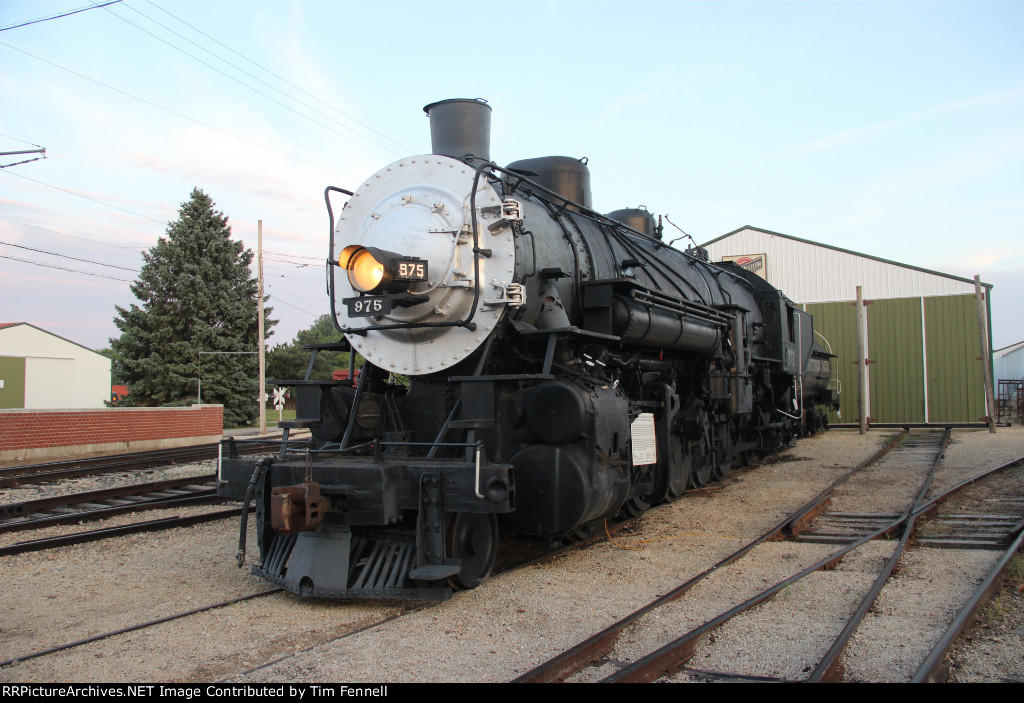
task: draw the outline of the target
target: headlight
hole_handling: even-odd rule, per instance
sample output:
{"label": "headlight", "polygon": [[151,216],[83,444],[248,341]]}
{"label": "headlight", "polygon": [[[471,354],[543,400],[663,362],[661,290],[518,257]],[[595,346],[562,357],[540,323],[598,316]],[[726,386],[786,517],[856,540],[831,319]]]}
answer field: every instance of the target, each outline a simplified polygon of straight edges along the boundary
{"label": "headlight", "polygon": [[347,268],[349,280],[355,289],[362,292],[371,292],[381,285],[385,276],[385,265],[379,261],[367,250],[363,249],[352,256]]}
{"label": "headlight", "polygon": [[396,293],[406,290],[410,283],[427,280],[427,261],[361,245],[349,245],[343,249],[338,258],[338,266],[347,270],[349,281],[355,290],[362,293]]}

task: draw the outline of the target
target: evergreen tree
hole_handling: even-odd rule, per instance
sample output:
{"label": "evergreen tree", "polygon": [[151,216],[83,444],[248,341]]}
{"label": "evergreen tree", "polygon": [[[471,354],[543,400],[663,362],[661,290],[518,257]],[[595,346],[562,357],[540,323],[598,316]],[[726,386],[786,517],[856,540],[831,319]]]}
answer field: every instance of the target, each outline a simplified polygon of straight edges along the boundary
{"label": "evergreen tree", "polygon": [[[256,352],[258,331],[257,308],[257,284],[249,269],[254,254],[232,238],[227,216],[215,209],[215,203],[197,187],[154,247],[143,253],[144,265],[130,290],[141,303],[126,309],[118,306],[115,322],[122,336],[110,340],[112,350],[121,360],[129,394],[125,404],[141,406],[187,405],[196,401],[197,385],[201,376],[203,402],[224,404],[225,425],[250,424],[258,412],[258,359],[256,354],[198,354],[202,352]],[[275,322],[268,320],[265,327],[268,331]]]}

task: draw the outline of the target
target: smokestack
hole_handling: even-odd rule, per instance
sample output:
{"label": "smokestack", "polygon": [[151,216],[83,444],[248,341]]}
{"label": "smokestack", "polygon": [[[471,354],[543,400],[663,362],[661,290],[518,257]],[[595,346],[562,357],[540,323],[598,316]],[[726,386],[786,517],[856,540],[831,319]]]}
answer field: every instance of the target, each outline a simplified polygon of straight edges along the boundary
{"label": "smokestack", "polygon": [[427,105],[423,109],[430,119],[432,153],[466,161],[467,154],[478,160],[489,161],[490,125],[491,109],[484,99],[449,99]]}

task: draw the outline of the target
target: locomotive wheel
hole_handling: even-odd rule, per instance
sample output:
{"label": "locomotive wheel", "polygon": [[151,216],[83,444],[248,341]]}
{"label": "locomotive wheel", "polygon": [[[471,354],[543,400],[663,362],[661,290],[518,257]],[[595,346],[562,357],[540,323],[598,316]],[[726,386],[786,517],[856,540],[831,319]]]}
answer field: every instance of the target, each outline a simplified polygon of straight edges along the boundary
{"label": "locomotive wheel", "polygon": [[583,524],[574,529],[570,534],[571,539],[578,541],[584,541],[592,538],[601,532],[604,526],[604,520],[598,519]]}
{"label": "locomotive wheel", "polygon": [[668,488],[665,500],[670,503],[679,499],[689,487],[693,461],[691,456],[685,452],[686,447],[682,437],[678,434],[673,433],[670,438],[670,450],[672,454],[671,470],[668,483]]}
{"label": "locomotive wheel", "polygon": [[713,462],[704,440],[701,440],[691,454],[692,460],[689,484],[691,488],[699,488],[705,486],[711,479],[713,468]]}
{"label": "locomotive wheel", "polygon": [[718,428],[716,454],[714,465],[714,475],[716,479],[723,479],[731,473],[735,456],[734,444],[731,425],[727,423],[723,423]]}
{"label": "locomotive wheel", "polygon": [[496,515],[487,513],[455,513],[449,515],[446,539],[446,551],[448,556],[462,560],[462,570],[449,580],[454,589],[473,589],[490,575],[497,557],[499,541],[499,529]]}
{"label": "locomotive wheel", "polygon": [[623,513],[629,517],[638,517],[650,509],[651,504],[641,498],[633,498],[626,501],[622,509]]}

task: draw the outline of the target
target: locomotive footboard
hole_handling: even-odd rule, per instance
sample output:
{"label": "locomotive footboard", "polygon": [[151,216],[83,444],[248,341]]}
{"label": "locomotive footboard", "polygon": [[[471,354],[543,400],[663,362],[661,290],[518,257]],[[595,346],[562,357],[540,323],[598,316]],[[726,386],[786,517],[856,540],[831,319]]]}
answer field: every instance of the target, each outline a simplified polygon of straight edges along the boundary
{"label": "locomotive footboard", "polygon": [[299,595],[340,599],[391,598],[435,600],[450,598],[452,587],[472,587],[490,573],[498,549],[497,515],[513,510],[511,466],[500,464],[406,458],[389,461],[379,456],[280,460],[222,459],[218,494],[255,504],[261,561],[251,572]]}

